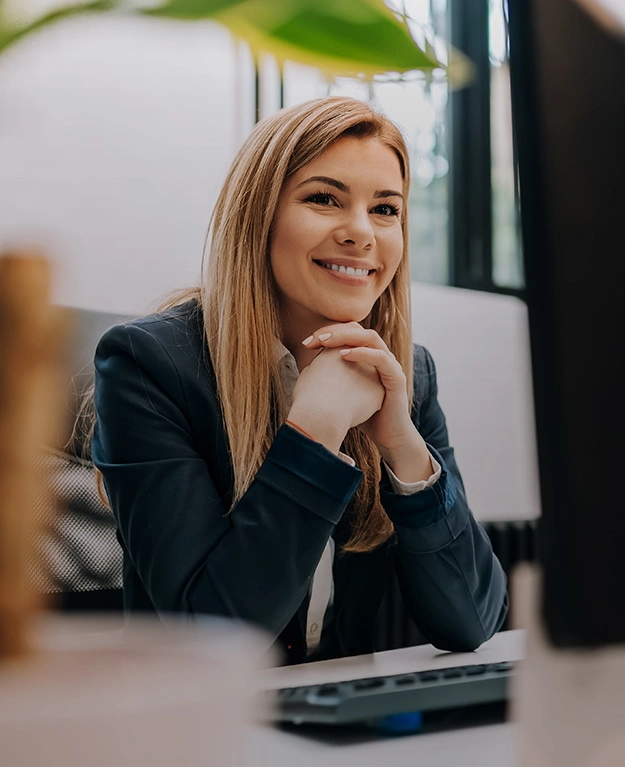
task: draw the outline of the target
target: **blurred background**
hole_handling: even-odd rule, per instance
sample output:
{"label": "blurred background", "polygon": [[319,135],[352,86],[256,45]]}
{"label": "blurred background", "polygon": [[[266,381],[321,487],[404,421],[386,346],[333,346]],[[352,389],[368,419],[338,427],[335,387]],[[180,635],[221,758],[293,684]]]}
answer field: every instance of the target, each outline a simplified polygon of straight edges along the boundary
{"label": "blurred background", "polygon": [[[402,127],[411,149],[414,179],[410,201],[412,274],[417,281],[522,295],[522,268],[518,234],[507,59],[506,0],[476,3],[465,0],[389,0],[388,5],[408,18],[415,37],[446,38],[473,59],[478,75],[471,87],[450,94],[443,72],[380,77],[372,84],[345,79],[330,82],[314,69],[288,63],[280,68],[268,55],[255,62],[246,44],[235,40],[223,25],[212,22],[183,23],[168,20],[100,15],[70,19],[28,37],[0,57],[0,239],[4,242],[44,242],[57,261],[55,299],[63,304],[123,313],[141,313],[165,291],[196,281],[209,217],[229,162],[256,119],[286,106],[327,94],[344,94],[372,100]],[[22,9],[45,7],[46,0],[18,0]]]}

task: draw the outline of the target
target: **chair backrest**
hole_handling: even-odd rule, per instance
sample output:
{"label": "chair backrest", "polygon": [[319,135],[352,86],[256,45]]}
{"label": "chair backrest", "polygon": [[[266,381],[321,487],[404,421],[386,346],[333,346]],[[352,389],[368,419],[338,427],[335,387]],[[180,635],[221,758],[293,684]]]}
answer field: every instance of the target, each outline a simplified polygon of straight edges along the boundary
{"label": "chair backrest", "polygon": [[93,361],[96,346],[101,337],[110,327],[128,320],[130,316],[77,308],[67,308],[68,315],[69,336],[65,351],[65,369],[67,373],[67,383],[65,391],[65,420],[56,440],[50,447],[79,456],[90,458],[90,445],[84,443],[80,430],[74,429],[77,416],[86,393],[92,385],[94,372]]}
{"label": "chair backrest", "polygon": [[122,605],[122,553],[117,541],[113,515],[98,495],[94,468],[90,460],[90,447],[81,428],[73,428],[83,400],[93,382],[93,357],[98,341],[108,328],[125,320],[127,316],[81,309],[69,308],[69,340],[66,347],[65,360],[67,383],[65,391],[65,417],[60,431],[49,445],[43,445],[36,466],[44,475],[43,488],[37,499],[36,512],[41,523],[30,568],[31,577],[40,591],[55,594],[60,607],[67,609],[120,609]]}
{"label": "chair backrest", "polygon": [[447,418],[450,440],[454,448],[472,510],[480,522],[531,519],[540,516],[528,323],[526,305],[515,297],[437,285],[427,285],[415,282],[412,286],[412,323],[414,340],[425,345],[432,353],[438,370],[439,400]]}

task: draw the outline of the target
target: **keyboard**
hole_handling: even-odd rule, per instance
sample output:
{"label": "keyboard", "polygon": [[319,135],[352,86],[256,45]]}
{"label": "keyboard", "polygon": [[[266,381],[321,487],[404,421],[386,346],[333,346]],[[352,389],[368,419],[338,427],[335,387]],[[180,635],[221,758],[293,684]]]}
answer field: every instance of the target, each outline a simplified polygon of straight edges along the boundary
{"label": "keyboard", "polygon": [[502,703],[508,700],[508,683],[516,664],[509,662],[487,664],[469,665],[322,684],[283,688],[276,691],[274,701],[277,705],[275,720],[297,724],[345,724],[368,720],[373,721],[401,713],[438,711],[492,703]]}

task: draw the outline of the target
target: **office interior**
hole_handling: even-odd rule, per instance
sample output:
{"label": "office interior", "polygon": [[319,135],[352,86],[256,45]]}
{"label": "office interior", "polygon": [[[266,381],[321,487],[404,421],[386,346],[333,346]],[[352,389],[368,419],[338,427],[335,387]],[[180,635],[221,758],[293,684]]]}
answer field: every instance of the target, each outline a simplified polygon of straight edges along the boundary
{"label": "office interior", "polygon": [[[511,576],[520,562],[536,562],[540,498],[528,324],[513,153],[505,1],[480,2],[482,23],[471,41],[488,65],[488,88],[480,90],[477,106],[436,81],[385,82],[374,87],[345,79],[330,81],[310,67],[287,62],[281,70],[269,55],[256,62],[245,45],[218,23],[185,24],[110,16],[73,18],[15,47],[0,58],[0,154],[2,161],[0,240],[6,247],[37,246],[53,264],[52,303],[70,309],[78,325],[70,334],[69,364],[80,388],[96,336],[119,318],[146,314],[172,289],[197,283],[210,213],[232,158],[256,120],[287,106],[333,92],[372,99],[405,129],[413,154],[414,216],[412,311],[414,340],[430,349],[437,366],[440,399],[474,516],[483,524]],[[613,729],[614,712],[625,711],[625,658],[622,647],[611,647],[597,655],[558,653],[545,640],[538,614],[536,572],[523,571],[512,587],[513,612],[503,632],[484,652],[486,662],[523,658],[530,647],[537,661],[518,685],[518,701],[508,712],[507,721],[395,738],[370,730],[319,733],[284,731],[266,724],[251,696],[264,638],[218,627],[209,652],[183,633],[179,638],[193,662],[173,659],[179,676],[163,674],[158,655],[172,649],[159,645],[133,671],[135,685],[123,688],[127,709],[138,713],[134,736],[124,722],[106,666],[87,666],[81,690],[62,693],[74,704],[62,727],[41,713],[55,699],[48,689],[35,716],[41,743],[28,757],[72,767],[88,754],[102,754],[102,764],[206,764],[227,767],[299,764],[364,765],[422,759],[432,765],[547,765],[570,764],[573,736],[561,751],[544,749],[537,724],[518,726],[539,698],[570,711],[571,723],[584,714],[583,699],[612,710],[605,727],[588,725],[603,743],[578,764],[612,767],[625,763],[625,727]],[[102,633],[119,627],[120,561],[108,555],[102,581],[92,572],[75,593],[56,593],[57,614],[69,620],[95,609]],[[466,177],[454,178],[454,159],[471,147],[467,124],[487,98],[490,106],[483,121],[482,184],[490,185],[490,212],[470,210],[453,196]],[[387,624],[380,633],[381,650],[401,653],[383,658],[382,673],[407,669],[411,644],[420,641],[395,601],[385,607]],[[451,0],[416,0],[402,5],[435,33],[462,38],[451,19],[452,4],[465,24],[476,23]],[[0,695],[0,729],[17,726],[19,744],[29,738],[27,715],[12,720],[15,711],[30,712],[28,695],[8,686]],[[481,246],[489,253],[473,277],[451,253]],[[307,670],[301,681],[286,681],[287,669],[273,669],[262,684],[306,684]],[[101,715],[83,715],[93,689],[97,689]],[[82,737],[86,745],[62,761],[68,739]],[[348,660],[352,674],[371,675],[371,667]],[[540,679],[552,679],[551,697],[539,691]],[[132,653],[151,640],[146,626]],[[587,681],[592,675],[606,679],[603,688]],[[327,678],[346,672],[334,663]],[[112,747],[110,732],[126,738]],[[34,675],[28,682],[31,695],[39,682]],[[145,707],[148,695],[164,704]],[[8,688],[17,705],[7,710]],[[51,584],[37,572],[43,590]],[[89,481],[81,465],[79,482]],[[183,680],[173,693],[172,679]],[[150,758],[142,749],[151,741]]]}

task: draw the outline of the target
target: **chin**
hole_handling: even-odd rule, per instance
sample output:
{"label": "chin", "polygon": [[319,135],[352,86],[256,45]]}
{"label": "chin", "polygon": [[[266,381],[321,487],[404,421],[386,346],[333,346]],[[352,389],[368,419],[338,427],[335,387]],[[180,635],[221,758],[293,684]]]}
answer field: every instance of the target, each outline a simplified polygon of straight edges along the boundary
{"label": "chin", "polygon": [[373,307],[359,308],[361,309],[336,307],[328,316],[328,321],[336,323],[343,323],[356,322],[361,323],[370,313]]}

